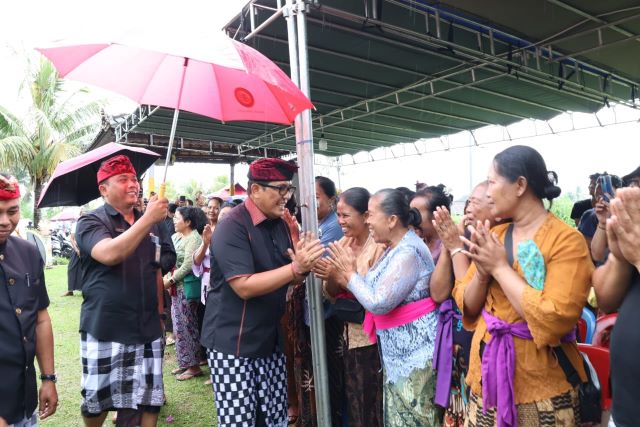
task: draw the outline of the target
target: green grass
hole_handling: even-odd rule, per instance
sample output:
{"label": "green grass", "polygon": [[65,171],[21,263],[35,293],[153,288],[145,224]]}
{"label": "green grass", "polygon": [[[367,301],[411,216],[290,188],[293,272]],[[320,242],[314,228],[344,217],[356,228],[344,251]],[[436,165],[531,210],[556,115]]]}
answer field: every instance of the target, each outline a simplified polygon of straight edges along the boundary
{"label": "green grass", "polygon": [[[83,426],[80,410],[81,397],[80,393],[81,367],[79,353],[79,334],[78,329],[80,309],[82,298],[78,292],[72,297],[60,297],[67,290],[67,266],[58,266],[47,270],[45,274],[50,303],[49,312],[52,319],[55,342],[55,362],[58,379],[57,387],[60,404],[55,415],[40,424],[50,427],[78,427]],[[203,385],[209,373],[208,368],[204,368],[205,376],[182,382],[175,380],[170,372],[177,367],[174,347],[168,347],[165,357],[164,372],[165,391],[168,402],[161,410],[158,425],[163,426],[187,427],[198,426],[215,426],[215,412],[211,387]],[[169,415],[173,417],[172,424],[165,421]],[[113,425],[108,418],[104,426]]]}

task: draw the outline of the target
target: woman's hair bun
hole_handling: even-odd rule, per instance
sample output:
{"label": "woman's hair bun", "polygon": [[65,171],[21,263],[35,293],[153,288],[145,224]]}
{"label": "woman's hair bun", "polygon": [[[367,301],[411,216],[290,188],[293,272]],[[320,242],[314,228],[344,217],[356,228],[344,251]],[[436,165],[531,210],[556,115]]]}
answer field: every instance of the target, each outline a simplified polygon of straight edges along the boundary
{"label": "woman's hair bun", "polygon": [[561,192],[561,188],[557,186],[558,180],[558,174],[554,171],[547,171],[547,176],[548,182],[546,186],[545,184],[544,191],[544,197],[550,201],[560,196]]}
{"label": "woman's hair bun", "polygon": [[422,218],[421,214],[419,210],[415,208],[411,208],[409,211],[408,220],[409,218],[408,225],[418,228],[419,228],[422,222]]}
{"label": "woman's hair bun", "polygon": [[560,196],[561,192],[561,188],[557,186],[550,184],[550,185],[546,186],[544,190],[545,194],[545,198],[549,200],[550,201]]}

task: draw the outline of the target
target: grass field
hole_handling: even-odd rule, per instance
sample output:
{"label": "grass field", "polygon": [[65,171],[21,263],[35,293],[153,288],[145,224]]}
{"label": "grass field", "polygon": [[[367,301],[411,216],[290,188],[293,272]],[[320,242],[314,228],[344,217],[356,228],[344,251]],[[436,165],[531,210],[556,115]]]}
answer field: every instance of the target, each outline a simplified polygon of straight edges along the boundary
{"label": "grass field", "polygon": [[[59,380],[57,384],[60,405],[56,414],[40,424],[49,427],[70,427],[83,426],[80,414],[80,391],[81,369],[79,354],[79,335],[78,330],[80,307],[83,297],[78,293],[72,297],[60,297],[67,289],[67,273],[66,266],[58,266],[47,270],[45,274],[48,292],[51,302],[49,312],[52,319],[55,342],[55,365]],[[162,409],[158,425],[182,426],[215,426],[215,412],[211,387],[203,385],[206,376],[182,382],[175,380],[170,372],[177,367],[174,346],[168,348],[165,358],[164,373],[165,390],[168,402]],[[104,426],[112,425],[109,418]],[[208,368],[204,368],[205,374],[209,373]],[[174,418],[170,423],[168,417]]]}

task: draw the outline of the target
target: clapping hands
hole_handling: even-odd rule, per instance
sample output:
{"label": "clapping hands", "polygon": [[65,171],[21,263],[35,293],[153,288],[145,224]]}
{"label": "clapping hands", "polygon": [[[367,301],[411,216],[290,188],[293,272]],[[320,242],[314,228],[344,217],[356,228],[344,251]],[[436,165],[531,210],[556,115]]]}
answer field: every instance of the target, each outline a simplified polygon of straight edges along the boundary
{"label": "clapping hands", "polygon": [[435,212],[433,212],[433,218],[432,223],[440,239],[447,250],[451,251],[458,248],[461,248],[463,245],[460,239],[460,235],[458,226],[453,221],[449,212],[446,207],[443,206],[437,207]]}
{"label": "clapping hands", "polygon": [[324,249],[319,239],[318,240],[313,232],[305,232],[301,234],[299,242],[297,243],[295,252],[291,249],[288,250],[289,255],[294,264],[294,269],[297,274],[303,275],[311,271],[321,257],[324,251]]}
{"label": "clapping hands", "polygon": [[336,279],[344,288],[351,278],[352,275],[356,273],[356,257],[350,247],[344,247],[337,242],[332,242],[328,247],[330,255],[329,259],[337,276],[340,276]]}
{"label": "clapping hands", "polygon": [[487,219],[484,224],[478,220],[475,226],[469,224],[468,228],[471,233],[471,240],[462,236],[458,237],[470,248],[465,253],[473,260],[477,268],[479,276],[484,279],[488,278],[497,269],[508,265],[505,247],[500,241],[495,233],[491,232],[490,227],[490,223]]}
{"label": "clapping hands", "polygon": [[614,256],[620,259],[625,259],[631,264],[640,270],[640,188],[623,188],[616,191],[616,198],[610,201],[611,216],[607,221],[607,228],[608,246]]}

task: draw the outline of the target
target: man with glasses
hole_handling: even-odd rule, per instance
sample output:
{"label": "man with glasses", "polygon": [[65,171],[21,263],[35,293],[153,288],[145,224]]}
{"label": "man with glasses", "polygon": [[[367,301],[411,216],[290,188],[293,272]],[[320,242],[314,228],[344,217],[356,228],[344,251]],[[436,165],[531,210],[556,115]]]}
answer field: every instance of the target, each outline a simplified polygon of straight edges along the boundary
{"label": "man with glasses", "polygon": [[303,234],[294,251],[288,227],[283,219],[286,204],[295,190],[290,181],[298,167],[294,164],[280,159],[264,158],[251,163],[249,171],[249,197],[234,209],[216,227],[211,246],[210,290],[207,299],[201,342],[207,349],[219,426],[251,425],[287,426],[287,378],[282,334],[279,328],[280,320],[284,313],[287,285],[301,281],[322,255],[323,247],[312,233]]}

